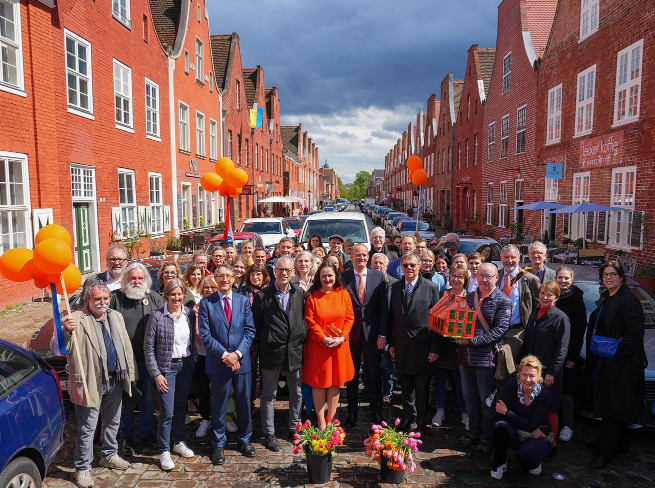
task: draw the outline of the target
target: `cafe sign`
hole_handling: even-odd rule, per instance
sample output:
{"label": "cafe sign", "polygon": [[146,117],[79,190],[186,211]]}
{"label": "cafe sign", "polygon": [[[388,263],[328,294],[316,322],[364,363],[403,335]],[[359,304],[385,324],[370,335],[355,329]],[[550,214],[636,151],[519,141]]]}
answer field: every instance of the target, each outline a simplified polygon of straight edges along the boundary
{"label": "cafe sign", "polygon": [[615,166],[621,162],[623,158],[624,143],[623,138],[623,132],[615,132],[584,141],[582,141],[580,151],[580,169],[588,170],[592,169]]}

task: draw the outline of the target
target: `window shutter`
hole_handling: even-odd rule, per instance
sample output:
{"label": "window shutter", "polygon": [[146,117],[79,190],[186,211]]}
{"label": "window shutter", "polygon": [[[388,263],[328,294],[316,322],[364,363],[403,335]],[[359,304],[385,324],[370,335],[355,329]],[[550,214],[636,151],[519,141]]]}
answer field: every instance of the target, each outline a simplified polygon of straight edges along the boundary
{"label": "window shutter", "polygon": [[[630,246],[636,248],[641,249],[642,243],[642,224],[637,226],[631,226],[630,242]],[[644,212],[636,211],[632,215],[632,222],[643,219]]]}
{"label": "window shutter", "polygon": [[146,225],[145,230],[148,234],[152,234],[153,233],[152,222],[152,209],[149,205],[148,207],[145,207],[146,217],[145,215]]}
{"label": "window shutter", "polygon": [[122,231],[122,216],[120,207],[112,207],[111,211],[112,215],[112,231],[115,237],[116,238],[121,239],[123,238]]}
{"label": "window shutter", "polygon": [[570,214],[563,214],[563,236],[565,237],[569,237],[570,232],[569,231],[569,226]]}
{"label": "window shutter", "polygon": [[164,206],[163,209],[163,230],[167,232],[171,230],[171,210],[170,206]]}
{"label": "window shutter", "polygon": [[596,237],[596,241],[599,243],[607,243],[607,212],[598,212],[597,226]]}
{"label": "window shutter", "polygon": [[594,237],[594,227],[595,213],[590,211],[587,215],[586,228],[585,239],[590,242],[592,242]]}
{"label": "window shutter", "polygon": [[147,214],[146,209],[149,207],[143,206],[139,206],[138,209],[138,215],[139,219],[138,224],[138,230],[143,232],[147,232],[148,230],[147,219]]}

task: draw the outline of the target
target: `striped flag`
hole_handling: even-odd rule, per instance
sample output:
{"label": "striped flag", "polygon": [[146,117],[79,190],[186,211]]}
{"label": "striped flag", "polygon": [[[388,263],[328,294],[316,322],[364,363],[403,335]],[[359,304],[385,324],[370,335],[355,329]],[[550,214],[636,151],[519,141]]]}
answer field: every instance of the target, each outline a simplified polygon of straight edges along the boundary
{"label": "striped flag", "polygon": [[422,187],[421,185],[420,194],[420,202],[418,211],[420,212],[423,211],[424,205],[423,185]]}
{"label": "striped flag", "polygon": [[57,356],[64,356],[68,354],[68,352],[65,347],[63,335],[63,330],[61,322],[61,318],[58,307],[58,297],[55,284],[50,283],[53,308],[53,320],[54,324],[53,331],[53,344],[54,354]]}
{"label": "striped flag", "polygon": [[256,127],[263,128],[263,107],[256,108],[250,109],[250,118],[249,127]]}

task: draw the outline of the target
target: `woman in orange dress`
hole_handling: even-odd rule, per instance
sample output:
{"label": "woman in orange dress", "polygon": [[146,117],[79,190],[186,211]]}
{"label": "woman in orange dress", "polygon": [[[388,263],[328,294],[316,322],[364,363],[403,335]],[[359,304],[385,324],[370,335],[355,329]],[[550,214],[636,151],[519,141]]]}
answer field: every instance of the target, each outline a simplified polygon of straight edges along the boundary
{"label": "woman in orange dress", "polygon": [[[319,268],[315,276],[318,276],[306,294],[305,315],[308,331],[304,349],[302,377],[304,382],[312,387],[312,395],[318,418],[318,427],[322,430],[326,428],[326,424],[334,419],[338,403],[341,386],[354,377],[354,369],[348,341],[348,336],[354,320],[352,305],[349,293],[345,288],[334,264],[326,261]],[[328,406],[328,417],[326,422],[325,413],[326,399]]]}

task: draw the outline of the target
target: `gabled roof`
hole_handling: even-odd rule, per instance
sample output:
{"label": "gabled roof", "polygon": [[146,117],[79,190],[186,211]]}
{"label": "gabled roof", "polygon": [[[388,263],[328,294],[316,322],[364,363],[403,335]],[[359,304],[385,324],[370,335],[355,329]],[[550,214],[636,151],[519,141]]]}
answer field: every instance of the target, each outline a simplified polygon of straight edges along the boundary
{"label": "gabled roof", "polygon": [[484,48],[482,49],[478,48],[478,57],[479,61],[480,69],[478,73],[478,79],[483,80],[485,94],[488,94],[492,75],[495,58],[495,48]]}
{"label": "gabled roof", "polygon": [[454,105],[455,119],[451,121],[451,124],[456,124],[459,114],[460,101],[461,101],[464,83],[464,80],[453,80],[453,95]]}
{"label": "gabled roof", "polygon": [[272,120],[272,115],[271,111],[272,107],[271,105],[272,95],[273,88],[269,89],[265,89],[265,100],[266,110],[267,120]]}
{"label": "gabled roof", "polygon": [[383,169],[377,169],[373,170],[373,175],[372,175],[374,179],[379,178],[383,178],[385,173],[385,170]]}
{"label": "gabled roof", "polygon": [[151,13],[156,32],[159,39],[165,50],[172,51],[179,28],[182,0],[150,0]]}
{"label": "gabled roof", "polygon": [[243,77],[244,89],[247,103],[248,107],[253,107],[254,102],[256,97],[257,87],[257,69],[242,69]]}
{"label": "gabled roof", "polygon": [[552,26],[558,2],[558,0],[522,0],[521,4],[522,10],[522,30],[530,32],[531,39],[535,54],[537,58],[543,56]]}
{"label": "gabled roof", "polygon": [[219,90],[224,90],[225,88],[232,41],[232,35],[211,35],[211,51],[214,69],[216,83]]}
{"label": "gabled roof", "polygon": [[299,154],[298,147],[298,126],[280,126],[280,134],[284,148],[291,152],[295,154]]}

